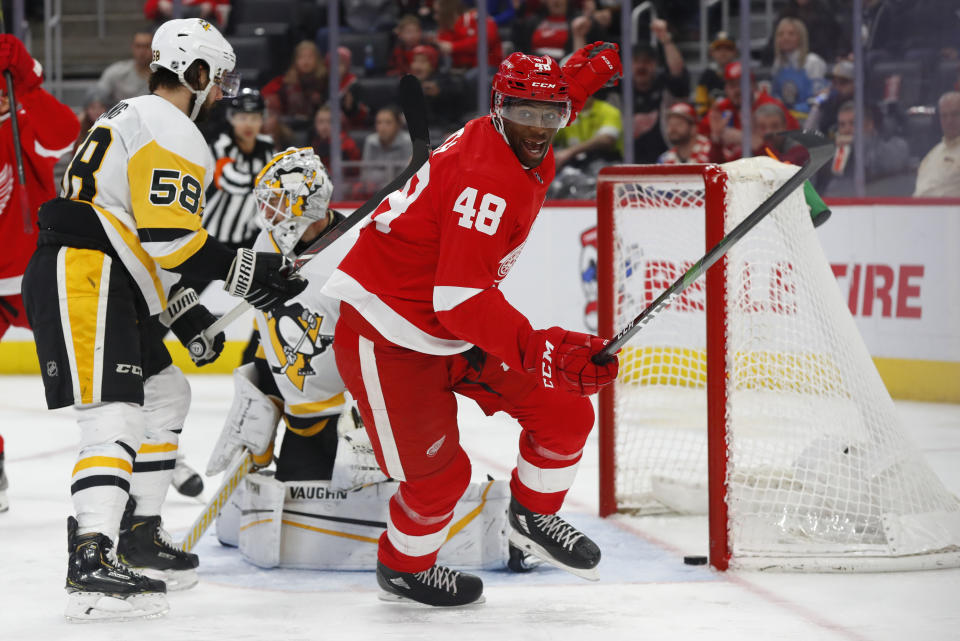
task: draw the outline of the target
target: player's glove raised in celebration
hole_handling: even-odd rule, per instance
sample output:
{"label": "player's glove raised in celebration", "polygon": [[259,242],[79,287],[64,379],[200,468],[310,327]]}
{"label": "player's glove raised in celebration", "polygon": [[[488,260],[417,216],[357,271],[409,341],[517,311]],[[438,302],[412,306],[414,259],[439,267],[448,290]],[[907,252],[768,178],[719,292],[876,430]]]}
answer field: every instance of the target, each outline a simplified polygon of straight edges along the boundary
{"label": "player's glove raised in celebration", "polygon": [[561,69],[568,86],[572,109],[570,124],[574,121],[589,97],[609,82],[618,80],[622,75],[622,70],[618,44],[598,41],[581,48],[570,57]]}
{"label": "player's glove raised in celebration", "polygon": [[560,389],[580,394],[584,396],[596,393],[600,388],[615,381],[618,370],[618,360],[615,355],[604,365],[597,365],[590,358],[601,351],[608,341],[589,334],[567,331],[557,326],[544,330],[535,330],[529,337],[524,354],[523,366],[526,370],[538,376],[543,387]]}
{"label": "player's glove raised in celebration", "polygon": [[307,282],[297,274],[287,276],[282,255],[274,253],[256,252],[250,249],[240,248],[225,280],[224,289],[229,293],[243,298],[255,308],[266,311],[296,296],[305,289]]}
{"label": "player's glove raised in celebration", "polygon": [[223,349],[226,337],[222,331],[212,338],[207,337],[204,332],[217,318],[199,303],[199,297],[193,288],[183,288],[176,290],[170,297],[166,308],[158,317],[162,324],[172,330],[175,335],[188,350],[191,358],[196,365],[200,366],[216,361]]}
{"label": "player's glove raised in celebration", "polygon": [[43,78],[42,73],[42,67],[39,62],[32,58],[22,42],[14,36],[9,34],[0,34],[0,71],[10,70],[17,94],[29,91],[41,84]]}

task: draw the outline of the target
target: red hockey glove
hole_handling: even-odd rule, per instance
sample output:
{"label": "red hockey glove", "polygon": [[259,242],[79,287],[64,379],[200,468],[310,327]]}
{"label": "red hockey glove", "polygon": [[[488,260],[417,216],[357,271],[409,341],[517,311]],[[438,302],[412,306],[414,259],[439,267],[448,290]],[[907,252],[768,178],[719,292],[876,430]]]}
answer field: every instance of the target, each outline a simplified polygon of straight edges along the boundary
{"label": "red hockey glove", "polygon": [[554,388],[576,393],[584,396],[596,393],[600,388],[615,381],[618,370],[618,360],[615,355],[610,362],[603,365],[597,365],[592,362],[591,357],[602,350],[608,341],[589,334],[567,331],[559,327],[554,327],[544,330],[535,330],[530,336],[525,349],[523,365],[526,370],[539,376],[541,385],[545,388]]}
{"label": "red hockey glove", "polygon": [[7,34],[0,34],[0,72],[7,70],[11,72],[17,93],[30,91],[42,83],[42,68],[39,62],[33,59],[21,41],[13,35]]}
{"label": "red hockey glove", "polygon": [[589,97],[602,87],[612,80],[614,83],[622,77],[622,70],[618,44],[598,41],[581,48],[571,56],[561,70],[568,84],[572,107],[572,112],[569,124],[573,122]]}

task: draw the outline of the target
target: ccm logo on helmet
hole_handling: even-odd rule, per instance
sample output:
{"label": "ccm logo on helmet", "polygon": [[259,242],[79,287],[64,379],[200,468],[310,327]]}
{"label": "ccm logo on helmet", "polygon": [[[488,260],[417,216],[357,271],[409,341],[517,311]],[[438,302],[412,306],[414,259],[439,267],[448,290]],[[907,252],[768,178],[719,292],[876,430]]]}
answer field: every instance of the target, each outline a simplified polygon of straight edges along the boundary
{"label": "ccm logo on helmet", "polygon": [[556,88],[555,84],[536,82],[532,82],[531,84],[533,87],[552,88]]}

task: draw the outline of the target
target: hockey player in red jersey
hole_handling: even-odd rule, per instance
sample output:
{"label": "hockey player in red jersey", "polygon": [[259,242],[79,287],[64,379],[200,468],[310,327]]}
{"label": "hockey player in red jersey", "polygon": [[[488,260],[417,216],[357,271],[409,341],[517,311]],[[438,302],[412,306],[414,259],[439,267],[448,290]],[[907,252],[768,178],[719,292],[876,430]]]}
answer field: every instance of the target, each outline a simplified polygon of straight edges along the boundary
{"label": "hockey player in red jersey", "polygon": [[[28,262],[36,247],[36,213],[42,203],[56,196],[56,189],[53,168],[59,158],[71,150],[79,132],[79,121],[70,108],[58,101],[40,86],[43,79],[41,65],[32,58],[20,40],[10,34],[0,34],[0,173],[0,237],[3,249],[0,253],[0,339],[11,326],[29,327],[20,294],[22,277]],[[25,188],[17,184],[17,169],[8,91],[2,72],[7,70],[11,72],[18,109],[17,117],[27,196],[29,232],[25,229],[25,220],[17,190]]]}
{"label": "hockey player in red jersey", "polygon": [[589,359],[606,344],[601,338],[556,327],[537,331],[504,297],[498,286],[517,260],[556,170],[551,143],[559,128],[571,121],[588,96],[621,72],[616,45],[596,43],[577,52],[562,70],[551,58],[514,53],[501,64],[493,80],[490,115],[474,119],[439,146],[416,175],[379,205],[323,291],[343,301],[333,343],[338,367],[360,410],[384,474],[402,482],[390,502],[388,529],[379,541],[377,577],[386,598],[410,599],[433,605],[462,605],[480,600],[483,592],[480,578],[435,564],[438,551],[448,535],[454,506],[471,479],[471,465],[458,437],[456,393],[474,399],[488,415],[503,410],[520,422],[519,457],[511,478],[510,539],[518,548],[586,578],[596,578],[600,552],[595,543],[556,515],[571,485],[595,414],[587,396],[616,378],[617,360],[598,366]]}
{"label": "hockey player in red jersey", "polygon": [[[20,292],[23,273],[36,245],[36,213],[39,205],[56,195],[53,168],[60,156],[71,150],[79,131],[79,122],[72,110],[41,88],[43,68],[29,54],[21,41],[11,34],[0,34],[0,164],[0,295],[0,340],[11,326],[29,328]],[[10,113],[10,100],[3,72],[8,70],[12,78],[18,110],[17,116],[25,185],[18,185],[15,145]],[[0,435],[0,512],[6,511],[9,506],[6,495],[7,481],[3,463],[3,439]],[[26,189],[27,212],[22,211],[19,189]]]}

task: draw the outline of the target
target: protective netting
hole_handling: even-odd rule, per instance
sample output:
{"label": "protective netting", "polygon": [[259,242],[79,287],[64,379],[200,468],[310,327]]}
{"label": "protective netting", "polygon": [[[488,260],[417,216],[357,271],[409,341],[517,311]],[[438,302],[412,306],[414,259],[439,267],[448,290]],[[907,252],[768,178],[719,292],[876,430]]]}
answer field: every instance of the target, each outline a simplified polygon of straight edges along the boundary
{"label": "protective netting", "polygon": [[[850,315],[810,221],[801,190],[797,191],[727,253],[726,312],[709,322],[726,323],[726,357],[729,530],[734,561],[754,557],[894,557],[960,551],[960,501],[947,491],[905,436],[894,407]],[[621,374],[615,386],[615,493],[618,510],[646,513],[707,511],[706,290],[701,278],[635,336],[621,353]],[[639,175],[613,185],[615,328],[623,327],[705,252],[704,182],[699,175]],[[752,159],[723,166],[729,180],[724,227],[726,234],[797,170],[768,159]]]}

